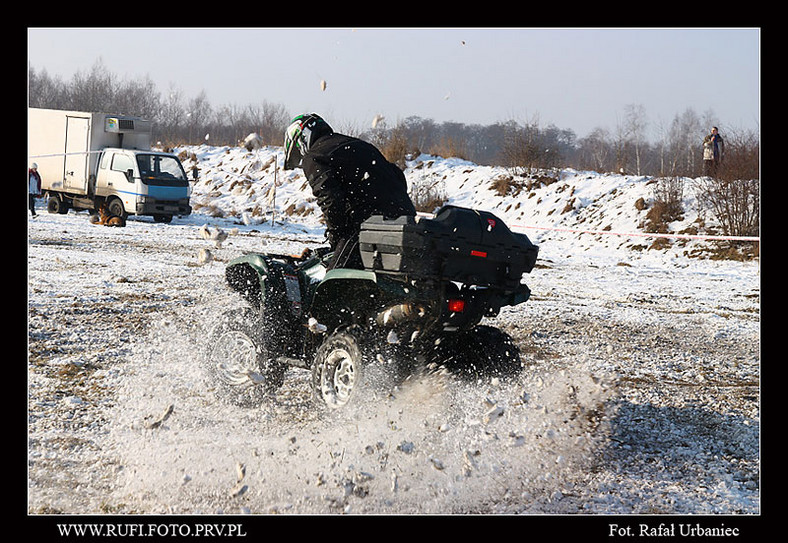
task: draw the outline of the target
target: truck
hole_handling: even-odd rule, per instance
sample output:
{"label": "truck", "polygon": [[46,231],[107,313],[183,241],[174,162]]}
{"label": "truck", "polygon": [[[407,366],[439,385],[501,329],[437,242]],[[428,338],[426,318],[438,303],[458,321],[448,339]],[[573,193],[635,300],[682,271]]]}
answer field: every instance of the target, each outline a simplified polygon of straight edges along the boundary
{"label": "truck", "polygon": [[175,154],[151,150],[151,121],[132,116],[38,108],[28,108],[28,161],[37,165],[41,180],[41,192],[47,199],[47,210],[51,213],[65,214],[71,209],[96,211],[103,206],[112,214],[125,218],[130,215],[151,216],[157,222],[169,223],[174,216],[185,216],[191,213],[190,199],[191,187],[183,166]]}

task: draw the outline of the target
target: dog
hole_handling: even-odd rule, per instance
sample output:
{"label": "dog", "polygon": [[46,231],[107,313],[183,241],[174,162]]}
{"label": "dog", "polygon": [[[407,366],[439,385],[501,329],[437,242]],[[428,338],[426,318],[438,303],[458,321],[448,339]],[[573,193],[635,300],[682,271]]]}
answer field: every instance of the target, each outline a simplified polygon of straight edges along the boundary
{"label": "dog", "polygon": [[126,223],[125,219],[120,216],[112,214],[107,207],[106,204],[102,204],[99,208],[97,214],[91,215],[90,219],[91,223],[115,227],[124,227]]}

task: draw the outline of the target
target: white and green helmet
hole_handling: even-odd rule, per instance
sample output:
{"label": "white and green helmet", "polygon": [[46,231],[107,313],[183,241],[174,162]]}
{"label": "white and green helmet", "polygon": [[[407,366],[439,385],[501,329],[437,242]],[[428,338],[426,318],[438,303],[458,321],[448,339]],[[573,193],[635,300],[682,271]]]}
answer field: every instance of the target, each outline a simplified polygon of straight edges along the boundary
{"label": "white and green helmet", "polygon": [[310,149],[313,143],[320,137],[333,132],[330,126],[318,115],[314,113],[300,115],[294,118],[286,129],[284,145],[285,153],[285,160],[284,165],[285,169],[292,169],[299,166],[302,159]]}

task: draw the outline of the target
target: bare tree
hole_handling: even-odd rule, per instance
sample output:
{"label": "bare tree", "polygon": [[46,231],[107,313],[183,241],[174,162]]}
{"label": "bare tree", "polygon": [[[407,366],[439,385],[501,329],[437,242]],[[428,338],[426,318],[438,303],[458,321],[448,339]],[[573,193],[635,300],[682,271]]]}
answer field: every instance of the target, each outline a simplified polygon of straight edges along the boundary
{"label": "bare tree", "polygon": [[726,235],[741,236],[749,236],[758,235],[759,231],[760,207],[760,191],[759,181],[754,179],[745,179],[729,180],[717,177],[713,178],[705,177],[699,180],[698,199],[701,204],[709,208],[722,227],[723,231]]}
{"label": "bare tree", "polygon": [[116,77],[110,73],[99,59],[87,73],[80,71],[74,74],[69,86],[69,109],[84,111],[113,112],[117,84]]}
{"label": "bare tree", "polygon": [[563,137],[554,127],[540,128],[538,121],[534,119],[522,125],[512,120],[506,124],[503,141],[501,141],[503,165],[512,169],[516,175],[530,170],[544,168],[553,168],[559,165],[561,157],[559,140]]}
{"label": "bare tree", "polygon": [[34,68],[30,67],[28,72],[28,101],[29,107],[47,108],[56,109],[63,109],[67,107],[68,99],[68,88],[58,76],[50,77],[46,70],[37,73]]}
{"label": "bare tree", "polygon": [[152,119],[156,117],[160,109],[160,95],[156,88],[155,84],[147,75],[146,77],[125,81],[119,84],[116,91],[116,96],[114,109],[108,112],[127,114],[137,116],[148,119]]}
{"label": "bare tree", "polygon": [[165,99],[160,101],[160,106],[159,113],[155,118],[157,122],[154,125],[154,130],[160,134],[160,138],[164,140],[168,145],[178,141],[181,137],[185,112],[182,93],[177,87],[171,85]]}
{"label": "bare tree", "polygon": [[698,151],[700,147],[699,143],[702,139],[702,126],[699,116],[689,107],[681,114],[677,114],[667,129],[663,131],[660,144],[662,170],[660,174],[664,176],[674,176],[678,175],[695,176],[700,170],[700,164]]}
{"label": "bare tree", "polygon": [[189,101],[186,113],[187,117],[188,143],[194,143],[198,138],[201,142],[210,130],[210,123],[212,109],[204,90]]}
{"label": "bare tree", "polygon": [[635,158],[635,170],[637,175],[642,175],[642,154],[645,137],[645,131],[647,124],[645,109],[644,105],[636,104],[630,104],[625,107],[625,114],[624,121],[628,137],[632,144]]}
{"label": "bare tree", "polygon": [[609,171],[609,157],[611,153],[610,135],[606,129],[597,127],[587,136],[579,141],[580,146],[578,154],[580,158],[580,168],[587,169],[600,172]]}
{"label": "bare tree", "polygon": [[251,125],[249,131],[255,131],[261,136],[266,144],[273,145],[282,145],[284,131],[290,120],[290,118],[285,109],[281,104],[274,104],[267,101],[263,101],[258,105],[249,107],[250,121]]}
{"label": "bare tree", "polygon": [[725,142],[725,150],[724,159],[719,170],[719,176],[729,180],[760,180],[760,154],[759,135],[755,130],[740,129],[727,126],[722,128]]}

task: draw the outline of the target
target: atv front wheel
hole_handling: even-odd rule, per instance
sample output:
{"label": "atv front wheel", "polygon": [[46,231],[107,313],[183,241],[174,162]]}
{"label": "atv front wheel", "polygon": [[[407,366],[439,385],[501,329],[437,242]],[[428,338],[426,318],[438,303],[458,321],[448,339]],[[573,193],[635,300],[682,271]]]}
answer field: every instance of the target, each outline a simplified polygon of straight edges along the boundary
{"label": "atv front wheel", "polygon": [[361,383],[363,362],[362,351],[356,338],[348,332],[337,332],[326,339],[317,350],[312,367],[312,384],[313,394],[317,402],[333,409],[341,408],[347,404]]}
{"label": "atv front wheel", "polygon": [[268,346],[270,333],[261,324],[259,316],[253,310],[245,309],[225,316],[212,334],[207,353],[207,363],[210,374],[218,386],[220,396],[234,404],[247,407],[259,405],[267,395],[276,390],[282,385],[287,367],[274,361]]}

